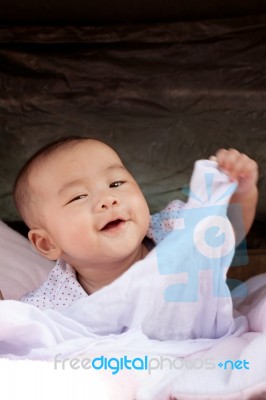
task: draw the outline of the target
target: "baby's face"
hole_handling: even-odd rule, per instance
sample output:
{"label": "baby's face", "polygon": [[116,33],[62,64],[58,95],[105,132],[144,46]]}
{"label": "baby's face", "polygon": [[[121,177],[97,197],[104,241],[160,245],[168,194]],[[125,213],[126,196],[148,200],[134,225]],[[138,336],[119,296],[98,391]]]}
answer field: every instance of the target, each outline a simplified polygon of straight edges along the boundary
{"label": "baby's face", "polygon": [[92,140],[76,143],[69,149],[57,152],[40,166],[30,179],[30,184],[41,204],[40,208],[44,227],[60,251],[59,257],[63,258],[74,267],[81,268],[91,265],[95,266],[117,261],[127,257],[140,246],[148,228],[150,218],[147,203],[137,183],[123,165],[117,154],[109,147],[103,143]]}

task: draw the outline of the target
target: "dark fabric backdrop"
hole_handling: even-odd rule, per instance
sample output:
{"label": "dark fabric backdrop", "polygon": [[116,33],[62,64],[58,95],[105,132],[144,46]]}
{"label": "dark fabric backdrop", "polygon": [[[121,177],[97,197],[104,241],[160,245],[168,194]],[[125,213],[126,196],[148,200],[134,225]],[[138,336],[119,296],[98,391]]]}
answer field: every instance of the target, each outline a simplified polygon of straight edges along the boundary
{"label": "dark fabric backdrop", "polygon": [[140,24],[127,23],[100,25],[23,25],[15,24],[1,27],[0,34],[0,219],[12,221],[19,219],[12,202],[11,193],[16,173],[28,157],[41,146],[61,136],[81,135],[99,138],[114,146],[141,185],[153,212],[161,208],[169,201],[177,197],[185,198],[180,189],[188,184],[194,160],[212,155],[219,147],[235,147],[256,159],[260,167],[260,198],[257,219],[264,223],[266,219],[266,195],[265,182],[266,148],[266,14],[209,20],[145,23]]}
{"label": "dark fabric backdrop", "polygon": [[5,0],[1,0],[0,5],[0,23],[9,24],[37,24],[61,24],[72,23],[97,24],[124,23],[171,22],[190,20],[201,20],[213,18],[221,18],[259,14],[266,11],[266,5],[265,0],[206,0],[202,1],[196,0],[136,0],[132,1],[124,0],[74,0]]}

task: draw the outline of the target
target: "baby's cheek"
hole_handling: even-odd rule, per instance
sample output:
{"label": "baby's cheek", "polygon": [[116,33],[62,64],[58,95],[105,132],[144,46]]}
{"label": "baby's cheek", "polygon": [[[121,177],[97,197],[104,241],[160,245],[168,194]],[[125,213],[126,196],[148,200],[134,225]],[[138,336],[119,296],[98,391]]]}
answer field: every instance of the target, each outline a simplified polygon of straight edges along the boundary
{"label": "baby's cheek", "polygon": [[143,227],[143,231],[144,231],[146,235],[146,233],[148,229],[150,221],[150,212],[147,204],[145,200],[142,205],[142,209],[140,213],[140,217],[141,223]]}
{"label": "baby's cheek", "polygon": [[140,190],[139,188],[135,188],[135,190],[130,193],[128,193],[127,204],[130,205],[131,210],[130,210],[133,215],[135,215],[135,219],[138,221],[139,225],[143,226],[145,231],[145,229],[149,224],[150,218],[150,214],[149,210],[148,205],[144,196]]}

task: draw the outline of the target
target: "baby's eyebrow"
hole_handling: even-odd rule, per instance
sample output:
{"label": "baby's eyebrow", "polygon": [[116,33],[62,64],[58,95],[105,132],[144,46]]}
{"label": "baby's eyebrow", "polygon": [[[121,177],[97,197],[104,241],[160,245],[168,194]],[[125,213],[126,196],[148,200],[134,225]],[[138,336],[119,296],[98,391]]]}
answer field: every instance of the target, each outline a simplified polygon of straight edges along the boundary
{"label": "baby's eyebrow", "polygon": [[[62,185],[59,190],[57,194],[58,194],[58,196],[62,195],[63,192],[68,189],[75,186],[80,185],[85,182],[84,181],[83,179],[75,179]],[[121,169],[125,170],[125,168],[123,165],[119,164],[113,164],[102,170],[105,172],[115,169]]]}
{"label": "baby's eyebrow", "polygon": [[58,194],[58,196],[62,194],[65,190],[71,187],[76,186],[82,184],[83,180],[81,179],[77,179],[73,180],[64,184],[59,190],[57,194]]}
{"label": "baby's eyebrow", "polygon": [[121,169],[125,170],[125,167],[123,165],[119,164],[113,164],[104,169],[104,171],[106,171],[114,169]]}

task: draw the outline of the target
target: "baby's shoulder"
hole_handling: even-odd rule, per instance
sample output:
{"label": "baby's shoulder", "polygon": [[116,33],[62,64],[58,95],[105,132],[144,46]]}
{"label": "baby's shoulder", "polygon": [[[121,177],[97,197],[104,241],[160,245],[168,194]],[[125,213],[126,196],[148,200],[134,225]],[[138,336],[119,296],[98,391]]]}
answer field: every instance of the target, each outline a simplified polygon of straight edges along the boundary
{"label": "baby's shoulder", "polygon": [[174,200],[167,204],[167,205],[164,209],[157,213],[151,215],[149,227],[147,234],[147,238],[148,237],[153,240],[156,244],[160,242],[165,236],[169,234],[169,232],[173,230],[175,226],[174,222],[178,217],[179,214],[184,207],[185,203],[180,200]]}
{"label": "baby's shoulder", "polygon": [[34,305],[41,309],[56,309],[61,310],[67,308],[74,302],[86,294],[76,278],[76,271],[68,264],[63,259],[59,259],[46,280],[39,288],[34,291],[27,294],[21,298],[21,301],[27,303]]}

